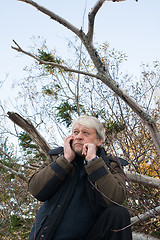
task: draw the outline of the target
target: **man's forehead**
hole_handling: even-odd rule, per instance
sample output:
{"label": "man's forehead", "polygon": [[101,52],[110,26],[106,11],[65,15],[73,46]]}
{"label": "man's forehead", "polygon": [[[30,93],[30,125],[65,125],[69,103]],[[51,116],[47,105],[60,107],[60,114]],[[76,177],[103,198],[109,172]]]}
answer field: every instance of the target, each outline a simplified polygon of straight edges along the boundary
{"label": "man's forehead", "polygon": [[73,125],[73,130],[78,129],[90,130],[93,131],[91,130],[97,131],[93,128],[91,127],[88,127],[79,123],[75,123],[74,127]]}

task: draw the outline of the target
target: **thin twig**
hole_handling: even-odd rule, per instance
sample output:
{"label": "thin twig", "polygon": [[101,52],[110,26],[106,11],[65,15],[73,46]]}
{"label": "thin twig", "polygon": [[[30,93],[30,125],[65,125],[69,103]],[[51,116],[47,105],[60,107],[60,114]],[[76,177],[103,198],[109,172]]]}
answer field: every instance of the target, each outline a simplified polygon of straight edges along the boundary
{"label": "thin twig", "polygon": [[14,39],[13,41],[18,47],[11,46],[12,48],[13,49],[17,51],[25,54],[31,57],[36,60],[41,64],[49,65],[57,67],[69,72],[72,72],[81,74],[85,75],[99,79],[101,78],[96,74],[92,74],[87,72],[74,69],[69,68],[63,65],[52,62],[49,62],[42,60],[36,56],[22,49],[15,41]]}
{"label": "thin twig", "polygon": [[27,182],[27,178],[21,174],[14,170],[8,167],[1,163],[0,164],[0,168],[4,168],[3,169],[10,172],[11,173],[12,173],[17,176],[23,180]]}

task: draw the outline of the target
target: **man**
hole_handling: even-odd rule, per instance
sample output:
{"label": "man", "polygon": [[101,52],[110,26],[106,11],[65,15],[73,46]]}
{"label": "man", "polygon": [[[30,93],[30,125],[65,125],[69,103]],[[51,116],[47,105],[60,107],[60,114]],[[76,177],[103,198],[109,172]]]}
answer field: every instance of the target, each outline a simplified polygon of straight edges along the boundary
{"label": "man", "polygon": [[51,159],[46,161],[40,169],[33,174],[29,181],[29,189],[33,196],[44,203],[38,212],[29,237],[30,240],[38,240],[42,239],[49,240],[131,240],[132,236],[130,226],[130,218],[128,212],[124,207],[120,206],[126,197],[125,177],[121,166],[128,164],[124,159],[118,158],[114,158],[110,155],[106,155],[104,148],[100,147],[105,139],[105,133],[104,128],[97,118],[89,116],[83,116],[75,120],[72,126],[72,134],[64,140],[64,148],[60,147],[49,152]]}

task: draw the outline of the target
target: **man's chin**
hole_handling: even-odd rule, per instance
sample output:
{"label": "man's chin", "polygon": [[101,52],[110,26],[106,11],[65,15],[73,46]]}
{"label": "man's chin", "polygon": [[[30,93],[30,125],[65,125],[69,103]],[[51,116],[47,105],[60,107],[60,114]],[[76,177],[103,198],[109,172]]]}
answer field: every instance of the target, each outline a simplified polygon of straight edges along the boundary
{"label": "man's chin", "polygon": [[82,149],[81,148],[73,147],[73,151],[79,156],[82,156]]}
{"label": "man's chin", "polygon": [[82,151],[75,151],[75,152],[78,156],[82,156]]}

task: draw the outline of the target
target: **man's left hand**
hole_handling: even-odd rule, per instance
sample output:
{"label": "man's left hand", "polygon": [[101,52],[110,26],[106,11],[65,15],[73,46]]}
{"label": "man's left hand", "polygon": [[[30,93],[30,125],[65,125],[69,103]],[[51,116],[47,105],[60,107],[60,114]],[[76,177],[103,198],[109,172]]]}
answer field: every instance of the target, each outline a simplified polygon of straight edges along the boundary
{"label": "man's left hand", "polygon": [[92,159],[96,157],[97,146],[95,144],[89,143],[85,143],[87,144],[84,144],[82,152],[82,156],[83,154],[85,156],[85,160],[88,162],[92,160]]}

